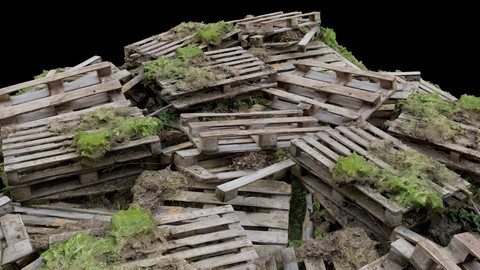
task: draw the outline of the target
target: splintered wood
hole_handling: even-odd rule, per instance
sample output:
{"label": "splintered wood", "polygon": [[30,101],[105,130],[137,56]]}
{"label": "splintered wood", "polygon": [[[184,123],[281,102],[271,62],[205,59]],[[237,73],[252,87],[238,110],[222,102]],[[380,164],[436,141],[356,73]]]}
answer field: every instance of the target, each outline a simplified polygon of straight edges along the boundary
{"label": "splintered wood", "polygon": [[226,73],[216,73],[214,80],[207,85],[198,87],[192,86],[192,89],[184,90],[180,89],[176,86],[177,80],[156,81],[162,90],[158,92],[162,99],[172,104],[175,109],[185,109],[194,105],[223,98],[231,98],[235,96],[268,87],[272,87],[276,86],[276,71],[265,65],[265,63],[241,47],[230,48],[205,52],[206,60],[201,68],[212,69],[223,69],[227,71]]}
{"label": "splintered wood", "polygon": [[[338,125],[354,120],[360,119],[367,120],[374,111],[396,91],[396,80],[395,76],[346,67],[341,67],[316,61],[306,60],[301,60],[294,63],[297,68],[294,72],[278,74],[279,88],[270,88],[262,90],[272,99],[272,107],[276,109],[295,109],[302,108],[305,114],[313,116],[322,122]],[[322,70],[334,72],[334,74],[320,72]],[[365,81],[359,77],[370,79]]]}
{"label": "splintered wood", "polygon": [[316,132],[326,128],[318,125],[318,121],[315,117],[307,116],[301,116],[302,112],[298,110],[279,110],[277,111],[266,111],[246,113],[203,113],[181,114],[181,125],[185,132],[195,144],[199,152],[208,154],[217,153],[227,153],[253,151],[264,149],[274,149],[284,147],[288,147],[292,138],[299,137],[307,133]]}
{"label": "splintered wood", "polygon": [[[334,183],[330,172],[340,157],[349,155],[354,152],[381,168],[393,174],[399,174],[394,168],[368,151],[372,143],[383,141],[387,141],[393,145],[392,152],[400,151],[411,149],[395,138],[366,122],[357,122],[347,126],[340,126],[292,140],[290,150],[291,158],[304,168],[310,173],[318,177],[331,187],[331,197],[334,203],[340,206],[346,205],[350,202],[356,204],[389,227],[397,226],[402,224],[406,226],[415,226],[422,220],[422,215],[386,197],[370,187],[359,183],[340,186]],[[459,177],[449,182],[429,182],[433,187],[441,193],[446,206],[453,206],[465,201],[470,193],[468,189],[470,183]],[[425,215],[423,219],[429,218]]]}
{"label": "splintered wood", "polygon": [[133,269],[153,267],[165,267],[170,265],[179,259],[184,259],[197,269],[257,269],[253,261],[259,257],[253,246],[253,245],[246,232],[240,224],[238,217],[230,205],[227,205],[204,209],[199,209],[189,212],[166,215],[158,215],[154,217],[159,230],[163,236],[165,242],[157,249],[162,251],[160,255],[156,253],[149,254],[148,258],[136,260],[118,265],[119,269]]}

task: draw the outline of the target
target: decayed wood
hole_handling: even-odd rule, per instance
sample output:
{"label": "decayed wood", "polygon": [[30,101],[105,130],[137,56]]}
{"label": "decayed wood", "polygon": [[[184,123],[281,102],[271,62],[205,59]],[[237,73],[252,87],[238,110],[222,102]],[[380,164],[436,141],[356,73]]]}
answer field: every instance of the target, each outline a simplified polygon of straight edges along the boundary
{"label": "decayed wood", "polygon": [[289,168],[295,164],[292,160],[288,159],[287,160],[277,163],[259,170],[252,174],[233,180],[221,185],[217,186],[215,193],[215,197],[221,201],[224,202],[228,201],[237,197],[239,188],[246,185],[282,170]]}
{"label": "decayed wood", "polygon": [[298,270],[298,264],[297,264],[295,252],[293,247],[289,247],[291,248],[286,248],[281,251],[283,262],[283,269],[288,270]]}
{"label": "decayed wood", "polygon": [[255,35],[260,34],[266,36],[283,32],[293,29],[297,29],[297,28],[315,25],[320,22],[320,12],[312,12],[303,14],[300,12],[292,12],[288,13],[280,14],[267,17],[259,18],[252,20],[240,22],[237,23],[244,34],[248,34]]}
{"label": "decayed wood", "polygon": [[5,196],[1,196],[0,199],[0,216],[2,216],[8,214],[13,211],[13,206],[9,197]]}

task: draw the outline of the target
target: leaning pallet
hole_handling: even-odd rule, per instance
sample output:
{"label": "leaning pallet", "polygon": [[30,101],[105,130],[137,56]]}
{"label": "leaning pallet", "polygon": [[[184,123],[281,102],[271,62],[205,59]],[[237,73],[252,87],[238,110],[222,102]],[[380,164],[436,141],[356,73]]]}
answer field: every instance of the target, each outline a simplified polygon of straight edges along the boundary
{"label": "leaning pallet", "polygon": [[448,167],[456,171],[467,173],[476,181],[480,181],[480,149],[478,145],[472,138],[476,138],[480,132],[480,126],[470,125],[460,123],[454,121],[452,125],[457,126],[461,131],[454,138],[446,140],[437,140],[434,138],[421,137],[415,133],[410,131],[405,128],[406,125],[419,126],[431,120],[424,120],[410,115],[406,113],[401,113],[397,118],[389,123],[387,131],[391,134],[401,139],[412,148],[434,158]]}
{"label": "leaning pallet", "polygon": [[[111,148],[107,158],[92,164],[84,164],[80,154],[73,145],[75,135],[74,130],[83,116],[98,109],[112,110],[129,108],[129,116],[140,119],[144,117],[140,109],[131,107],[121,92],[121,85],[116,73],[112,73],[112,64],[106,61],[96,64],[79,68],[73,68],[61,73],[0,89],[0,94],[3,98],[0,116],[2,122],[2,148],[4,159],[4,169],[13,200],[22,201],[39,198],[72,190],[82,187],[116,179],[120,177],[128,177],[140,173],[140,164],[123,164],[127,161],[138,160],[159,152],[160,143],[158,135],[119,143]],[[16,96],[9,95],[28,87],[33,87],[45,84],[46,88]]]}
{"label": "leaning pallet", "polygon": [[[367,120],[373,112],[377,110],[396,90],[396,77],[375,72],[345,67],[341,67],[316,61],[306,60],[295,61],[296,70],[288,73],[280,73],[278,77],[279,88],[262,89],[272,102],[271,106],[276,109],[303,109],[305,114],[313,116],[322,122],[338,125],[351,121],[359,119]],[[360,80],[367,77],[369,80]]]}
{"label": "leaning pallet", "polygon": [[214,74],[214,78],[209,82],[204,85],[196,86],[194,84],[186,89],[178,88],[179,80],[174,79],[166,80],[157,80],[157,85],[162,90],[157,90],[160,97],[171,104],[177,109],[186,109],[194,105],[203,103],[219,99],[227,99],[232,97],[268,87],[272,87],[276,86],[276,71],[265,65],[265,63],[241,47],[233,47],[231,48],[216,50],[205,52],[206,60],[196,65],[202,69],[212,71],[217,70]]}
{"label": "leaning pallet", "polygon": [[179,259],[184,259],[197,269],[256,269],[254,262],[258,257],[257,253],[253,247],[252,243],[243,227],[240,225],[239,218],[230,205],[221,206],[203,209],[199,209],[189,212],[164,215],[158,215],[154,217],[159,233],[163,235],[163,242],[159,241],[157,250],[162,252],[154,252],[147,254],[147,258],[135,260],[117,265],[119,269],[133,269],[155,267],[160,267],[175,266],[174,262]]}
{"label": "leaning pallet", "polygon": [[307,133],[316,132],[326,127],[319,126],[318,121],[315,117],[307,116],[301,116],[302,112],[298,110],[279,110],[277,111],[265,111],[245,113],[205,113],[181,114],[181,126],[190,139],[196,146],[199,152],[208,154],[242,152],[266,149],[275,149],[283,147],[288,147],[292,138],[295,138]]}
{"label": "leaning pallet", "polygon": [[[381,193],[367,184],[359,182],[339,185],[333,178],[331,171],[342,157],[349,156],[353,153],[359,155],[387,173],[395,176],[401,176],[396,166],[390,165],[385,160],[400,155],[413,155],[418,153],[387,133],[364,121],[358,121],[345,126],[341,126],[293,140],[290,149],[291,158],[304,168],[332,187],[331,196],[336,204],[343,205],[348,202],[356,204],[387,226],[392,227],[400,225],[412,227],[427,221],[430,215],[428,211],[416,212],[413,205],[407,207],[397,202],[394,198]],[[470,184],[454,172],[444,168],[444,172],[449,175],[448,181],[441,181],[437,178],[430,180],[425,180],[442,202],[442,207],[452,207],[466,200],[471,193],[468,189]],[[439,162],[438,170],[442,168]],[[436,161],[432,159],[430,165]]]}
{"label": "leaning pallet", "polygon": [[263,260],[286,246],[288,243],[289,210],[290,206],[291,186],[287,183],[283,181],[266,180],[262,179],[239,188],[237,197],[226,202],[221,202],[216,198],[214,193],[216,188],[216,184],[202,183],[190,178],[187,186],[187,190],[179,191],[176,194],[165,197],[164,206],[159,207],[160,211],[159,215],[166,215],[170,213],[185,212],[189,212],[196,208],[207,208],[227,204],[232,205],[240,220],[240,224],[245,227],[246,233],[253,243],[256,249]]}

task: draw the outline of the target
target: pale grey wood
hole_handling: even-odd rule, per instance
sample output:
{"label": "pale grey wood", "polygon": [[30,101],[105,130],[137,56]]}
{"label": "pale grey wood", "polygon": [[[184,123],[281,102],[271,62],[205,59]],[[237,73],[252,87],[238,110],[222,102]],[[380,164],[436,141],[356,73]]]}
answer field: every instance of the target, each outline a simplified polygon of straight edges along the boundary
{"label": "pale grey wood", "polygon": [[256,173],[239,178],[218,186],[217,187],[215,193],[216,198],[223,202],[233,199],[237,196],[239,188],[257,180],[259,180],[265,177],[292,166],[296,164],[291,159],[287,159],[287,160],[280,162],[259,170]]}
{"label": "pale grey wood", "polygon": [[293,247],[289,247],[291,248],[286,248],[281,251],[282,258],[283,264],[283,269],[286,270],[298,270],[298,264],[296,260],[296,257],[295,252]]}

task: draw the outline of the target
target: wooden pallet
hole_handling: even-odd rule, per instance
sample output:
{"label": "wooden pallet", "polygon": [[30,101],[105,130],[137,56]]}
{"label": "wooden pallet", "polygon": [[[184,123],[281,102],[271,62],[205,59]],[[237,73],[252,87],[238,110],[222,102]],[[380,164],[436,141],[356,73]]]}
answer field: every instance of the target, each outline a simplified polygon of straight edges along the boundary
{"label": "wooden pallet", "polygon": [[231,204],[235,210],[235,213],[239,216],[241,225],[245,228],[247,235],[256,246],[257,251],[264,256],[271,255],[276,250],[286,247],[288,240],[289,213],[290,203],[291,189],[290,185],[283,181],[263,180],[259,180],[244,186],[238,189],[238,196],[234,199],[227,202],[221,202],[216,198],[214,193],[216,184],[202,183],[189,178],[188,191],[181,191],[176,194],[165,199],[164,206],[160,207],[161,211],[158,215],[166,215],[169,213],[186,212],[190,211],[194,208],[205,208],[222,205]]}
{"label": "wooden pallet", "polygon": [[276,86],[276,71],[266,66],[264,62],[247,51],[240,47],[233,47],[231,48],[210,51],[205,53],[207,60],[202,67],[211,68],[222,66],[234,69],[238,72],[238,76],[229,76],[218,74],[216,76],[216,80],[207,86],[188,90],[180,90],[175,86],[176,80],[171,80],[157,81],[157,83],[162,89],[159,93],[162,99],[172,104],[175,109],[185,109],[191,106],[223,98],[231,98],[235,96],[268,87]]}
{"label": "wooden pallet", "polygon": [[297,44],[290,45],[285,47],[278,47],[281,45],[269,44],[262,44],[269,56],[264,59],[263,60],[278,72],[284,72],[291,71],[295,69],[294,63],[299,60],[312,60],[331,64],[343,67],[359,68],[349,61],[347,60],[334,50],[319,40],[309,41],[305,46]]}
{"label": "wooden pallet", "polygon": [[392,233],[393,242],[388,253],[377,260],[361,268],[361,270],[365,270],[376,269],[380,270],[387,269],[404,269],[408,267],[413,267],[424,270],[429,269],[480,269],[480,237],[477,233],[466,232],[455,234],[447,246],[443,247],[432,241],[404,227],[398,226]]}
{"label": "wooden pallet", "polygon": [[[112,177],[120,177],[122,169],[126,173],[125,177],[134,175],[138,173],[136,166],[123,166],[125,162],[135,161],[140,165],[139,160],[160,153],[160,138],[155,135],[113,146],[107,154],[100,160],[92,164],[85,164],[73,144],[74,135],[64,134],[59,134],[51,130],[49,125],[62,123],[68,126],[76,126],[81,116],[90,111],[100,108],[124,108],[129,107],[129,101],[123,101],[102,105],[77,112],[73,112],[8,127],[3,131],[2,146],[4,158],[4,169],[8,183],[11,189],[13,199],[17,201],[23,201],[67,191],[113,179]],[[141,110],[137,108],[132,108],[134,117],[143,117]],[[53,184],[58,184],[57,188],[50,187]]]}
{"label": "wooden pallet", "polygon": [[312,12],[306,13],[296,12],[282,13],[268,16],[264,16],[241,21],[237,21],[236,24],[242,30],[242,34],[267,36],[280,33],[294,29],[298,29],[302,27],[306,27],[318,25],[320,22],[320,12]]}
{"label": "wooden pallet", "polygon": [[13,206],[10,198],[6,196],[0,196],[0,216],[2,216],[11,213],[13,210]]}
{"label": "wooden pallet", "polygon": [[0,253],[1,262],[0,266],[2,269],[6,269],[10,267],[14,269],[17,262],[30,255],[34,252],[30,242],[30,239],[20,215],[16,214],[8,214],[0,217],[0,240],[1,244]]}
{"label": "wooden pallet", "polygon": [[[296,110],[283,110],[281,111],[267,111],[247,113],[235,113],[229,114],[223,113],[181,114],[181,125],[184,131],[195,144],[199,152],[206,153],[242,152],[265,149],[274,149],[288,146],[292,138],[300,137],[304,134],[318,131],[325,128],[318,125],[318,119],[308,116],[296,116],[303,112]],[[215,120],[218,119],[231,119],[236,118],[233,120]],[[210,119],[216,119],[212,121],[207,121]],[[201,122],[199,118],[203,118]]]}
{"label": "wooden pallet", "polygon": [[391,233],[392,229],[373,217],[354,201],[343,200],[343,196],[338,196],[338,192],[333,187],[326,183],[320,178],[300,167],[293,167],[292,172],[304,187],[315,196],[325,210],[343,227],[358,227],[362,228],[373,236],[384,247],[388,247],[390,241],[389,237]]}
{"label": "wooden pallet", "polygon": [[258,257],[246,230],[240,225],[239,218],[230,205],[221,206],[203,209],[199,209],[189,212],[155,216],[155,220],[157,224],[159,232],[163,234],[165,241],[164,243],[160,242],[158,246],[163,252],[159,255],[151,253],[146,259],[135,260],[118,265],[120,269],[135,269],[155,266],[156,267],[164,267],[172,264],[175,258],[185,259],[198,269],[256,269],[254,262]]}
{"label": "wooden pallet", "polygon": [[[204,50],[208,50],[211,49],[207,46],[198,42],[195,38],[195,34],[190,35],[176,40],[171,40],[166,36],[170,33],[168,31],[144,39],[128,45],[124,46],[124,61],[127,63],[134,63],[139,65],[149,61],[154,60],[162,56],[170,58],[175,56],[175,51],[188,45],[196,46]],[[221,44],[218,48],[226,48],[232,46],[239,45],[242,39],[242,33],[240,29],[233,29],[232,31],[223,36]]]}
{"label": "wooden pallet", "polygon": [[[121,91],[121,84],[118,78],[124,78],[125,74],[122,72],[113,73],[113,64],[109,62],[102,62],[78,68],[72,68],[64,72],[58,73],[51,76],[21,83],[0,89],[0,125],[5,126],[11,124],[16,124],[45,118],[51,116],[84,109],[97,105],[106,103],[126,100]],[[41,90],[33,91],[20,95],[14,96],[12,95],[23,89],[40,86]],[[47,85],[43,89],[41,85]]]}
{"label": "wooden pallet", "polygon": [[425,138],[421,138],[409,133],[400,127],[407,122],[414,124],[421,120],[402,112],[395,120],[391,121],[387,130],[391,134],[403,140],[411,147],[424,154],[436,159],[450,168],[456,171],[469,173],[475,180],[480,181],[480,148],[477,146],[471,145],[469,138],[478,134],[480,134],[480,127],[473,126],[457,123],[463,131],[463,134],[458,136],[452,141],[433,142]]}
{"label": "wooden pallet", "polygon": [[[393,167],[371,154],[367,150],[370,144],[382,140],[387,140],[395,145],[394,151],[411,149],[399,141],[399,140],[366,122],[357,122],[347,126],[341,126],[293,140],[290,149],[290,153],[293,160],[332,187],[333,196],[340,203],[347,201],[354,202],[376,218],[388,226],[393,227],[398,225],[413,226],[423,221],[422,216],[408,208],[401,205],[392,200],[385,197],[370,187],[359,184],[340,186],[333,183],[330,170],[339,158],[355,152],[379,167],[397,175],[397,173]],[[448,207],[456,205],[466,200],[471,193],[468,191],[469,183],[459,176],[454,183],[431,183],[442,195],[444,201]],[[428,218],[426,214],[424,219]]]}
{"label": "wooden pallet", "polygon": [[[323,122],[338,125],[351,121],[359,119],[368,119],[372,113],[380,107],[396,90],[395,77],[364,70],[345,67],[340,67],[315,61],[306,60],[296,61],[297,70],[289,73],[281,73],[278,78],[279,88],[271,88],[263,90],[272,101],[271,106],[276,109],[303,109],[305,114],[313,116]],[[323,68],[324,70],[333,71],[335,75],[319,72],[317,68]],[[371,81],[362,81],[357,77],[367,77]]]}

